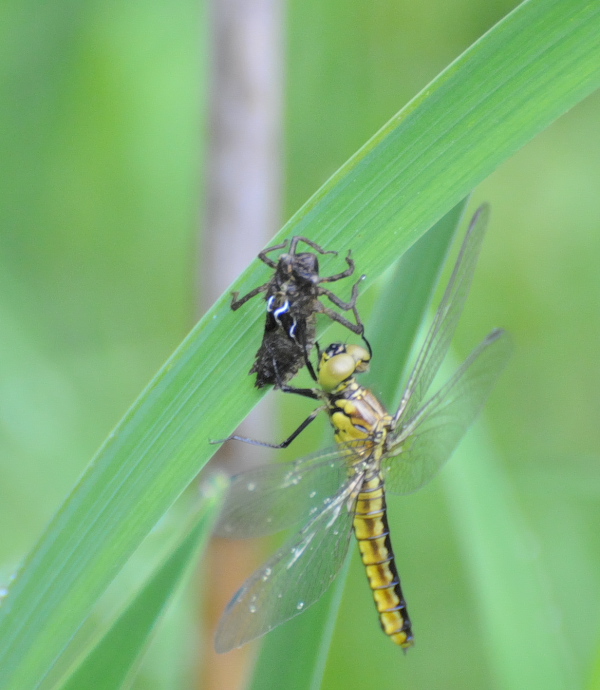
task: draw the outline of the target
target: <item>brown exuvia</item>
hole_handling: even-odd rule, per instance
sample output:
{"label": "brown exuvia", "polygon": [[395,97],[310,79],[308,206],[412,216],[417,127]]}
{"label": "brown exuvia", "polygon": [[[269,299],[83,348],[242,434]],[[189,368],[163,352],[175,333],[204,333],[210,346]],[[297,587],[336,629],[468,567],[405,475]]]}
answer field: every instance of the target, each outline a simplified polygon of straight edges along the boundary
{"label": "brown exuvia", "polygon": [[[319,264],[317,254],[310,252],[297,252],[298,243],[303,242],[321,254],[338,254],[334,251],[327,251],[306,237],[297,235],[291,239],[289,251],[282,253],[276,261],[269,257],[268,253],[286,248],[287,242],[267,248],[257,256],[275,271],[271,280],[238,299],[239,293],[234,292],[231,307],[235,311],[256,295],[264,292],[267,310],[263,339],[250,373],[257,373],[256,386],[260,388],[270,384],[280,387],[292,378],[303,366],[307,366],[312,377],[316,380],[315,372],[309,357],[316,341],[316,318],[318,314],[325,314],[364,339],[364,328],[356,308],[359,280],[354,284],[350,300],[346,302],[322,285],[351,276],[354,272],[354,263],[349,252],[346,258],[347,270],[325,278],[319,275]],[[341,310],[354,312],[355,324],[320,301],[320,297],[326,297]]]}

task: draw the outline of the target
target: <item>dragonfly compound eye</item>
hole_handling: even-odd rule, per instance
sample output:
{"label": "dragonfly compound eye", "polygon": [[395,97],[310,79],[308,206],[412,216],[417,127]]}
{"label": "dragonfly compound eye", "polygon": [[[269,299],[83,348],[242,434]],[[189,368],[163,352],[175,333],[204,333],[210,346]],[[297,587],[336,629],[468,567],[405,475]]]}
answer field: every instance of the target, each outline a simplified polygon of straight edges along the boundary
{"label": "dragonfly compound eye", "polygon": [[358,345],[350,344],[346,346],[346,351],[353,359],[355,363],[355,373],[360,373],[368,371],[371,357],[371,355],[368,350]]}
{"label": "dragonfly compound eye", "polygon": [[357,367],[357,363],[353,356],[346,352],[335,355],[328,359],[324,356],[322,360],[318,378],[319,385],[327,392],[331,392],[340,385],[343,381],[352,376],[355,372]]}

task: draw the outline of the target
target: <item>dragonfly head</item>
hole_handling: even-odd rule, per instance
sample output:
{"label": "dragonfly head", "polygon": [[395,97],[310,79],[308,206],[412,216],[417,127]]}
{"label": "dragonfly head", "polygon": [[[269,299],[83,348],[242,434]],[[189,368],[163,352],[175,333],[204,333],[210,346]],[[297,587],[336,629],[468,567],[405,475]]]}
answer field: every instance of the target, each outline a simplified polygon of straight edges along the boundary
{"label": "dragonfly head", "polygon": [[318,382],[325,392],[329,393],[335,390],[339,386],[357,373],[368,371],[371,354],[362,346],[340,343],[333,343],[322,353],[319,367]]}

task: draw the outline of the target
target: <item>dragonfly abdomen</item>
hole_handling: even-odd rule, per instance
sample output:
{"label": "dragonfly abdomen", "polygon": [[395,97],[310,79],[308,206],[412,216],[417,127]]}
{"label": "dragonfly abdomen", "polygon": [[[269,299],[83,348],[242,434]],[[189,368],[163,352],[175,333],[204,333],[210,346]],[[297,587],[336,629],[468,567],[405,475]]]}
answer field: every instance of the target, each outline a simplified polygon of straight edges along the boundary
{"label": "dragonfly abdomen", "polygon": [[378,471],[367,476],[359,492],[353,524],[360,551],[379,616],[382,629],[395,643],[404,648],[412,646],[413,640],[411,625],[402,591],[390,538],[387,517],[384,484],[381,475]]}

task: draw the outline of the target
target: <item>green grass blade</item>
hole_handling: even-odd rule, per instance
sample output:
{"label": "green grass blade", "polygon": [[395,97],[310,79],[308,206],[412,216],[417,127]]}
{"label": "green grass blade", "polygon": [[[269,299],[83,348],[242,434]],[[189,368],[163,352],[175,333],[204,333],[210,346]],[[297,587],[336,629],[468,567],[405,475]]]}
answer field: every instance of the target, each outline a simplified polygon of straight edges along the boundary
{"label": "green grass blade", "polygon": [[527,688],[531,690],[566,690],[583,686],[576,676],[573,652],[566,637],[555,620],[560,607],[552,599],[549,573],[544,570],[532,532],[528,527],[509,480],[484,433],[478,428],[476,433],[471,433],[461,445],[460,455],[442,474],[465,560],[470,572],[474,594],[479,604],[482,631],[486,639],[488,655],[499,688]]}
{"label": "green grass blade", "polygon": [[112,690],[123,686],[145,651],[151,635],[170,600],[193,570],[209,538],[219,507],[219,496],[223,491],[225,482],[219,482],[222,487],[214,486],[199,510],[184,538],[151,577],[77,669],[62,686],[63,690],[80,690],[87,687],[96,690]]}
{"label": "green grass blade", "polygon": [[[361,270],[375,277],[489,173],[546,126],[597,87],[600,82],[600,5],[581,1],[532,0],[520,6],[464,54],[357,153],[288,223],[282,233],[300,232],[329,247],[352,248]],[[213,453],[208,438],[226,436],[260,398],[247,374],[259,338],[262,304],[248,304],[244,314],[230,314],[225,295],[204,318],[146,390],[101,450],[26,562],[0,610],[0,686],[25,690],[38,684],[87,615],[91,607],[139,543]],[[235,285],[243,291],[265,280],[269,270],[255,262]]]}
{"label": "green grass blade", "polygon": [[595,657],[590,674],[590,677],[588,681],[584,686],[586,690],[600,690],[600,654],[596,653]]}

